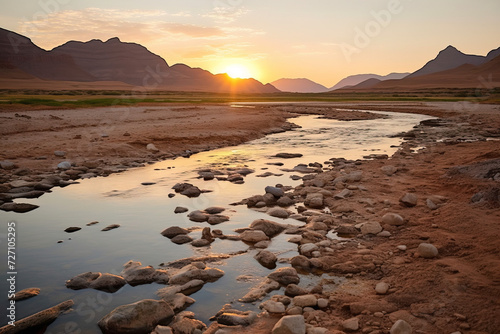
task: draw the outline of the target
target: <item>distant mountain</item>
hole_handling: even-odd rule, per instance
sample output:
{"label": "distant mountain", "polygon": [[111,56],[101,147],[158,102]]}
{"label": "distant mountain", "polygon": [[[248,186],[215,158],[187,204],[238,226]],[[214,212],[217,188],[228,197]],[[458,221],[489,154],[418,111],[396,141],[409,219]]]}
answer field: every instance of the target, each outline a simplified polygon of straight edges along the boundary
{"label": "distant mountain", "polygon": [[278,80],[271,82],[272,85],[278,89],[283,92],[304,93],[318,93],[327,92],[328,88],[322,85],[308,79],[304,78],[296,78],[292,79],[288,78],[283,78]]}
{"label": "distant mountain", "polygon": [[400,79],[405,77],[411,73],[392,73],[387,75],[383,76],[375,74],[362,74],[352,75],[340,80],[337,84],[332,87],[328,89],[329,91],[347,87],[350,86],[355,86],[369,79],[377,79],[381,81],[388,80],[396,79]]}
{"label": "distant mountain", "polygon": [[388,80],[380,82],[373,86],[364,88],[360,87],[352,87],[348,90],[379,92],[388,91],[392,92],[401,91],[411,91],[427,89],[460,88],[464,88],[477,89],[475,88],[491,89],[495,87],[500,87],[500,55],[480,65],[464,64],[455,68],[433,73],[417,76],[411,76],[398,80]]}
{"label": "distant mountain", "polygon": [[439,72],[455,68],[464,64],[480,65],[486,61],[486,57],[475,55],[469,55],[465,54],[458,50],[454,47],[450,45],[446,48],[438,53],[438,55],[432,60],[428,62],[420,69],[409,75],[409,77],[412,77]]}
{"label": "distant mountain", "polygon": [[370,78],[372,79],[368,79],[354,86],[347,86],[340,89],[364,89],[373,87],[379,83],[383,81],[375,78]]}
{"label": "distant mountain", "polygon": [[106,86],[112,88],[114,82],[119,88],[138,86],[148,90],[194,91],[211,92],[258,93],[272,93],[280,91],[270,84],[265,85],[254,79],[233,79],[223,74],[214,75],[207,71],[182,64],[169,66],[166,61],[143,46],[135,43],[124,43],[115,37],[106,41],[94,40],[86,42],[70,41],[49,51],[44,50],[33,44],[29,38],[4,29],[0,29],[0,80],[16,80],[16,87],[22,86],[22,80],[26,80],[26,86],[32,86],[38,79],[39,85],[43,85],[45,79],[49,87],[54,81],[69,82],[106,82]]}

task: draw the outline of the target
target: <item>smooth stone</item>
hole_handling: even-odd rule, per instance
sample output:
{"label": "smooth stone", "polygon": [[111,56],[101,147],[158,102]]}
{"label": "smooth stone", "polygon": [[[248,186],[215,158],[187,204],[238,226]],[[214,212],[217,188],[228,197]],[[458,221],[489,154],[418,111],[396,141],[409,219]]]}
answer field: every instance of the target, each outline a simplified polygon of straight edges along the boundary
{"label": "smooth stone", "polygon": [[193,240],[190,236],[183,234],[181,234],[176,236],[172,238],[171,237],[171,241],[176,244],[183,244],[188,243],[193,241]]}
{"label": "smooth stone", "polygon": [[159,149],[152,143],[150,143],[146,145],[146,149],[149,151],[154,152],[159,152]]}
{"label": "smooth stone", "polygon": [[303,156],[303,154],[297,153],[288,153],[282,152],[284,153],[278,153],[272,157],[287,159],[296,158],[298,158]]}
{"label": "smooth stone", "polygon": [[285,226],[281,224],[271,221],[263,219],[258,219],[256,220],[255,220],[251,223],[250,228],[254,230],[259,230],[265,233],[265,235],[271,238],[279,234],[285,230]]}
{"label": "smooth stone", "polygon": [[364,223],[361,227],[361,232],[363,235],[372,234],[376,235],[382,231],[382,229],[381,225],[377,222],[366,222],[368,223]]}
{"label": "smooth stone", "polygon": [[178,206],[178,207],[175,208],[174,213],[178,214],[179,213],[183,213],[189,211],[189,209],[187,208]]}
{"label": "smooth stone", "polygon": [[386,213],[382,218],[382,223],[394,226],[400,226],[404,224],[404,220],[403,217],[398,214],[394,213]]}
{"label": "smooth stone", "polygon": [[263,250],[254,256],[254,257],[260,264],[269,269],[273,269],[277,266],[276,265],[277,258],[275,254],[267,250]]}
{"label": "smooth stone", "polygon": [[438,256],[438,250],[434,245],[427,243],[422,243],[418,246],[417,251],[418,253],[421,257],[429,259]]}
{"label": "smooth stone", "polygon": [[269,278],[281,284],[286,286],[290,284],[297,284],[301,281],[295,269],[291,267],[284,267],[278,269],[267,276]]}
{"label": "smooth stone", "polygon": [[375,289],[376,293],[381,295],[385,295],[388,292],[389,288],[389,284],[384,282],[380,282],[376,284]]}
{"label": "smooth stone", "polygon": [[57,168],[63,170],[68,170],[72,168],[71,163],[67,161],[62,161],[64,162],[60,162],[57,166]]}
{"label": "smooth stone", "polygon": [[208,214],[204,212],[199,210],[197,210],[190,212],[188,215],[189,220],[193,221],[194,222],[205,222],[209,219],[209,215]]}
{"label": "smooth stone", "polygon": [[272,330],[272,334],[306,334],[306,328],[304,316],[300,315],[288,315],[281,318],[275,325]]}
{"label": "smooth stone", "polygon": [[349,331],[357,331],[359,328],[359,319],[356,317],[345,320],[345,321],[342,322],[342,326],[344,330]]}
{"label": "smooth stone", "polygon": [[317,304],[318,307],[320,308],[324,308],[328,307],[329,303],[329,300],[324,298],[319,298]]}
{"label": "smooth stone", "polygon": [[16,168],[16,164],[10,161],[0,161],[0,167],[5,170],[11,170]]}
{"label": "smooth stone", "polygon": [[298,286],[299,285],[294,284],[290,284],[286,286],[285,291],[285,295],[293,297],[298,296],[310,294],[308,290]]}
{"label": "smooth stone", "polygon": [[211,207],[207,208],[203,211],[209,214],[218,214],[223,212],[224,210],[225,212],[225,208],[221,207]]}
{"label": "smooth stone", "polygon": [[289,217],[290,213],[286,210],[282,208],[272,208],[267,211],[267,214],[274,217],[279,218],[286,219]]}
{"label": "smooth stone", "polygon": [[390,330],[390,334],[412,334],[412,328],[406,321],[399,319],[401,320],[397,320],[393,325]]}
{"label": "smooth stone", "polygon": [[79,227],[69,227],[64,230],[64,231],[68,233],[72,233],[80,230],[82,229]]}
{"label": "smooth stone", "polygon": [[284,192],[282,188],[270,186],[266,186],[268,187],[265,187],[265,192],[271,194],[277,198],[283,197],[284,196]]}
{"label": "smooth stone", "polygon": [[305,243],[307,244],[302,244],[299,248],[300,255],[301,254],[306,256],[311,255],[312,252],[319,250],[319,247],[316,245],[312,243]]}
{"label": "smooth stone", "polygon": [[404,206],[408,207],[412,207],[416,206],[418,201],[418,197],[414,194],[410,193],[407,193],[399,199],[399,202]]}
{"label": "smooth stone", "polygon": [[198,239],[191,242],[191,245],[195,247],[204,247],[209,245],[212,243],[208,240],[204,239]]}
{"label": "smooth stone", "polygon": [[171,307],[164,301],[160,301],[149,299],[145,299],[135,303],[119,306],[101,319],[98,323],[98,325],[104,334],[125,334],[148,333],[154,330],[157,325],[169,325],[174,316],[174,313]]}
{"label": "smooth stone", "polygon": [[383,231],[379,233],[378,232],[377,236],[382,237],[390,237],[392,234],[388,231]]}
{"label": "smooth stone", "polygon": [[280,302],[277,302],[272,300],[268,300],[262,303],[261,303],[259,307],[263,309],[264,309],[270,313],[285,313],[286,309],[284,304]]}
{"label": "smooth stone", "polygon": [[211,225],[216,225],[224,222],[229,221],[229,217],[227,216],[216,214],[209,216],[207,222]]}
{"label": "smooth stone", "polygon": [[295,296],[293,299],[293,303],[295,306],[306,307],[313,307],[317,306],[318,298],[314,295],[309,294],[307,295],[303,295]]}
{"label": "smooth stone", "polygon": [[28,203],[5,203],[1,205],[0,206],[0,210],[7,211],[12,211],[18,213],[23,213],[31,211],[38,208],[40,206]]}
{"label": "smooth stone", "polygon": [[186,234],[190,233],[185,229],[178,226],[172,226],[162,231],[161,234],[165,237],[170,238],[170,239],[178,235]]}

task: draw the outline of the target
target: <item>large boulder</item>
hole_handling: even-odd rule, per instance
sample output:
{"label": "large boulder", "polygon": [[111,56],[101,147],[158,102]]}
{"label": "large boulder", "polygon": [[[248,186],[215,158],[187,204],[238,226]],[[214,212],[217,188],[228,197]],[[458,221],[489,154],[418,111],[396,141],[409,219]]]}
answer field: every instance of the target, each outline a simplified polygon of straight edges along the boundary
{"label": "large boulder", "polygon": [[254,257],[259,263],[265,267],[271,269],[275,269],[276,265],[277,258],[275,254],[267,250],[262,250]]}
{"label": "large boulder", "polygon": [[98,325],[104,334],[148,334],[152,332],[157,325],[168,325],[174,317],[174,313],[171,307],[165,301],[161,301],[149,299],[145,299],[134,303],[120,306],[116,308],[98,322]]}

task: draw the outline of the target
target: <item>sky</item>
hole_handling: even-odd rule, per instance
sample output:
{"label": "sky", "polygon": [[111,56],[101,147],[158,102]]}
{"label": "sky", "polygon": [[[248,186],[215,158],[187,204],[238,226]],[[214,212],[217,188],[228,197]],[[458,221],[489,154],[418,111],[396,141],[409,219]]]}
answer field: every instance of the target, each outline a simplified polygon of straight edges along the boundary
{"label": "sky", "polygon": [[118,36],[122,41],[142,44],[152,52],[163,57],[169,65],[181,63],[219,73],[235,68],[246,69],[249,75],[265,83],[282,78],[307,78],[329,87],[348,75],[370,73],[384,75],[394,72],[413,72],[435,57],[439,51],[451,44],[464,53],[483,55],[500,46],[500,0],[494,0],[241,0],[145,0],[139,1],[117,0],[27,0],[20,1],[0,0],[0,27],[25,35],[40,47],[49,50],[70,40],[87,41],[93,39],[105,40]]}

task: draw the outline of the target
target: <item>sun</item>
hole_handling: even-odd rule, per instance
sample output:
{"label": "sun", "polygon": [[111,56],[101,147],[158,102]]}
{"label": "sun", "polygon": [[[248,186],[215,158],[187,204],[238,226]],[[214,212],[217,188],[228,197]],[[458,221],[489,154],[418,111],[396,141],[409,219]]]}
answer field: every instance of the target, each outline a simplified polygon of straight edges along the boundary
{"label": "sun", "polygon": [[239,64],[234,64],[227,66],[225,69],[225,73],[227,73],[231,78],[235,78],[246,79],[252,77],[252,75],[249,69],[243,65]]}

